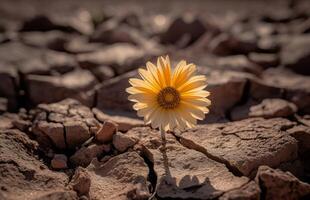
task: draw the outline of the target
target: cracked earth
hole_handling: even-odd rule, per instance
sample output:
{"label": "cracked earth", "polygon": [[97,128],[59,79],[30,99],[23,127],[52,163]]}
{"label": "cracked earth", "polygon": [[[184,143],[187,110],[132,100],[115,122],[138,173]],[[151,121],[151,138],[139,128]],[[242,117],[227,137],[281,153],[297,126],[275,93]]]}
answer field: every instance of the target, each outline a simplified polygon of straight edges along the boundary
{"label": "cracked earth", "polygon": [[[187,199],[246,200],[310,199],[310,50],[310,7],[307,1],[232,1],[181,1],[136,2],[131,1],[99,2],[92,0],[86,3],[82,1],[14,1],[2,0],[0,8],[0,200],[56,200],[60,199],[75,200],[125,200],[130,199],[145,200]],[[199,74],[207,75],[212,104],[207,118],[194,128],[183,131],[168,132],[164,144],[158,130],[145,125],[142,120],[137,118],[124,90],[129,86],[128,79],[138,76],[137,69],[149,60],[154,61],[158,55],[170,55],[173,64],[183,58],[198,65]]]}

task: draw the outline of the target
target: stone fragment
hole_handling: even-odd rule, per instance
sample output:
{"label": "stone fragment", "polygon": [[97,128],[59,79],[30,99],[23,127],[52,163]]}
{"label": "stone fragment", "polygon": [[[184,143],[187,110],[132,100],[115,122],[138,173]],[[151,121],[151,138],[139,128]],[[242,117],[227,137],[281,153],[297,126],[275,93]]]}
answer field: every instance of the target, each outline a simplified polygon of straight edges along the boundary
{"label": "stone fragment", "polygon": [[310,43],[310,36],[305,35],[303,36],[290,37],[287,41],[288,42],[284,44],[280,54],[281,62],[283,65],[293,70],[298,73],[306,75],[310,75],[309,65],[310,61],[310,51],[308,47],[309,47]]}
{"label": "stone fragment", "polygon": [[298,141],[298,150],[301,154],[306,153],[309,151],[310,151],[310,127],[302,125],[297,125],[299,126],[295,126],[287,130],[288,133]]}
{"label": "stone fragment", "polygon": [[52,160],[51,159],[51,164],[52,168],[57,169],[66,169],[68,167],[67,164],[67,156],[63,154],[55,154]]}
{"label": "stone fragment", "polygon": [[198,126],[197,128],[191,129],[180,134],[180,142],[187,147],[203,152],[220,162],[225,163],[232,170],[239,174],[250,176],[254,173],[260,165],[267,165],[273,167],[278,167],[281,163],[293,161],[297,158],[297,140],[281,131],[293,127],[294,123],[285,119],[277,118],[267,120],[260,118],[253,118],[240,121],[222,124],[215,124]]}
{"label": "stone fragment", "polygon": [[103,145],[93,144],[90,145],[86,147],[82,147],[73,154],[70,158],[70,162],[74,164],[75,166],[79,166],[86,167],[90,164],[93,159],[98,157],[98,156],[102,155],[107,152],[110,151],[110,147],[111,146],[102,144]]}
{"label": "stone fragment", "polygon": [[126,132],[132,128],[141,126],[145,126],[143,121],[141,120],[136,119],[128,117],[115,115],[109,115],[102,112],[98,109],[97,108],[93,108],[92,110],[95,115],[97,119],[103,123],[106,121],[111,121],[116,123],[117,125],[117,129],[122,132]]}
{"label": "stone fragment", "polygon": [[117,74],[122,74],[131,70],[138,68],[138,66],[144,65],[146,60],[148,60],[150,57],[146,51],[139,47],[129,44],[113,44],[94,52],[88,53],[78,54],[77,59],[80,65],[85,68],[95,67],[103,65],[112,67]]}
{"label": "stone fragment", "polygon": [[99,66],[93,69],[91,69],[92,72],[94,76],[96,76],[97,79],[102,82],[103,81],[113,78],[115,76],[115,72],[114,71],[111,67],[105,66]]}
{"label": "stone fragment", "polygon": [[310,88],[309,90],[310,81],[308,77],[296,74],[287,70],[276,68],[271,68],[264,71],[261,79],[255,79],[251,78],[250,81],[251,82],[250,89],[250,95],[253,99],[258,100],[262,100],[266,98],[282,98],[287,100],[293,103],[297,106],[299,111],[308,112],[310,109]]}
{"label": "stone fragment", "polygon": [[[94,115],[89,108],[83,105],[79,102],[75,100],[71,99],[66,99],[59,102],[48,104],[40,104],[34,109],[29,112],[32,116],[33,121],[32,125],[32,129],[34,133],[38,138],[46,136],[52,140],[56,147],[60,149],[69,148],[73,149],[88,140],[92,135],[92,130],[97,128],[99,123],[94,117]],[[46,146],[48,141],[41,145]]]}
{"label": "stone fragment", "polygon": [[69,32],[78,32],[83,34],[88,35],[92,33],[94,28],[92,23],[91,22],[91,17],[88,11],[79,9],[80,10],[78,10],[74,12],[68,12],[65,16],[63,15],[55,15],[51,14],[47,15],[36,15],[29,18],[23,23],[20,29],[22,31],[42,31],[59,30]]}
{"label": "stone fragment", "polygon": [[77,198],[76,194],[65,188],[68,183],[68,178],[65,173],[52,171],[40,160],[38,158],[38,143],[32,140],[23,132],[16,130],[7,130],[1,131],[0,138],[0,192],[4,199],[12,199],[21,200],[26,198],[29,199],[39,199],[56,198],[68,197],[67,199],[73,200]]}
{"label": "stone fragment", "polygon": [[174,44],[180,47],[185,47],[191,44],[201,37],[206,31],[207,29],[206,25],[198,18],[194,16],[183,16],[185,17],[180,17],[175,19],[170,25],[167,30],[160,35],[160,37],[161,43],[166,44]]}
{"label": "stone fragment", "polygon": [[260,186],[262,188],[264,188],[265,193],[265,199],[269,200],[274,199],[300,199],[309,197],[310,193],[310,185],[299,180],[289,172],[284,172],[278,169],[273,169],[267,166],[260,166],[257,173],[255,180]]}
{"label": "stone fragment", "polygon": [[160,198],[185,199],[210,199],[217,198],[225,192],[238,188],[247,183],[248,179],[245,177],[239,177],[235,176],[227,169],[225,165],[215,161],[203,153],[190,149],[184,147],[169,133],[166,134],[166,148],[163,147],[161,137],[159,131],[146,127],[138,127],[130,130],[125,134],[129,136],[140,139],[138,145],[141,145],[143,154],[154,164],[154,170],[157,176],[157,194]]}
{"label": "stone fragment", "polygon": [[128,110],[132,111],[132,105],[133,104],[128,101],[128,94],[125,93],[127,92],[118,92],[120,91],[124,91],[130,86],[129,82],[128,82],[130,78],[137,77],[138,75],[137,71],[132,71],[108,80],[102,83],[97,89],[97,103],[96,107],[100,109],[100,110],[109,109],[115,109]]}
{"label": "stone fragment", "polygon": [[101,142],[102,143],[106,143],[112,141],[113,137],[113,135],[117,132],[118,126],[117,124],[111,121],[105,121],[103,125],[102,126],[98,131],[95,136],[97,141]]}
{"label": "stone fragment", "polygon": [[71,180],[70,185],[74,191],[76,191],[79,196],[86,195],[86,197],[89,193],[90,188],[91,184],[91,181],[90,176],[85,168],[79,167],[75,170],[75,172]]}
{"label": "stone fragment", "polygon": [[258,48],[257,45],[257,40],[253,35],[245,34],[240,34],[237,36],[231,35],[226,33],[222,33],[216,37],[208,44],[208,48],[211,53],[222,56],[232,55],[239,54],[246,54],[250,52],[254,51]]}
{"label": "stone fragment", "polygon": [[130,137],[125,134],[119,132],[117,133],[113,136],[113,145],[118,151],[123,152],[127,150],[129,148],[133,146],[134,146],[137,141],[137,139],[135,138]]}
{"label": "stone fragment", "polygon": [[6,116],[0,115],[0,130],[5,130],[10,129],[14,127],[13,120],[10,118]]}
{"label": "stone fragment", "polygon": [[250,61],[259,65],[263,67],[263,68],[267,68],[274,67],[278,66],[280,63],[278,56],[276,54],[258,53],[253,52],[248,55],[248,57]]}
{"label": "stone fragment", "polygon": [[250,181],[250,182],[241,187],[237,189],[232,190],[226,193],[218,199],[221,200],[259,200],[260,198],[261,189],[259,187],[254,181]]}
{"label": "stone fragment", "polygon": [[84,142],[91,137],[88,126],[83,122],[79,121],[68,121],[64,123],[66,139],[66,142],[68,146],[68,148],[73,148],[80,145]]}
{"label": "stone fragment", "polygon": [[148,182],[147,178],[148,176],[149,170],[142,157],[140,157],[137,153],[133,152],[128,152],[114,157],[103,163],[97,161],[92,162],[87,168],[91,181],[90,191],[89,195],[91,199],[97,200],[102,199],[117,199],[121,200],[134,199],[147,199],[150,195],[148,188]]}
{"label": "stone fragment", "polygon": [[[45,103],[49,103],[56,102],[69,97],[77,99],[83,102],[88,105],[92,105],[93,101],[93,97],[91,94],[87,94],[87,91],[91,89],[97,82],[95,78],[89,71],[83,70],[78,70],[59,76],[51,76],[31,75],[27,76],[26,81],[27,85],[28,97],[33,104]],[[53,91],[52,93],[49,91]]]}
{"label": "stone fragment", "polygon": [[293,115],[297,110],[297,109],[296,105],[285,100],[279,99],[264,99],[260,104],[250,107],[250,111],[248,115],[251,117],[259,117],[268,118],[285,117],[283,118]]}
{"label": "stone fragment", "polygon": [[236,55],[234,56],[228,56],[221,58],[218,59],[216,63],[216,64],[218,68],[222,68],[224,70],[228,70],[246,72],[251,73],[255,75],[260,75],[263,69],[262,68],[262,67],[250,61],[249,60],[246,56],[242,55]]}
{"label": "stone fragment", "polygon": [[8,109],[8,100],[5,98],[0,97],[0,113],[6,112]]}

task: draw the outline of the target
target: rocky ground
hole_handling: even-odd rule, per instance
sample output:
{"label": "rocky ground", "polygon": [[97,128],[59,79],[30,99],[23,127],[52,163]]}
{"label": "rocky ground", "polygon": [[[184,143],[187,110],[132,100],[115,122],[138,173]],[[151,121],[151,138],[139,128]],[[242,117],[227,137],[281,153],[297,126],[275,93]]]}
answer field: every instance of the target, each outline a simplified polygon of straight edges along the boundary
{"label": "rocky ground", "polygon": [[[2,0],[0,9],[0,199],[8,200],[31,199],[108,199],[217,199],[222,200],[253,199],[310,199],[310,11],[310,6],[308,1],[247,1],[243,0],[189,1],[88,1],[16,1]],[[129,78],[137,76],[136,69],[149,60],[154,61],[158,55],[167,55],[175,62],[185,59],[198,65],[199,73],[208,76],[210,96],[212,102],[211,111],[203,122],[195,128],[180,132],[168,132],[166,145],[162,144],[159,131],[144,125],[142,119],[137,119],[125,92]]]}

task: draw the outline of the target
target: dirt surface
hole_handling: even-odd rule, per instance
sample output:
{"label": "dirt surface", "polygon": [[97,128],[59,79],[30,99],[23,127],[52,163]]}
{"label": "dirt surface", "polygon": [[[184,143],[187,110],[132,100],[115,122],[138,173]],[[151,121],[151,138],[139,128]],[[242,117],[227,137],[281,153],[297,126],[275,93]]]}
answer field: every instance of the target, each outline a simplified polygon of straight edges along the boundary
{"label": "dirt surface", "polygon": [[[140,0],[90,1],[70,0],[42,1],[2,0],[0,4],[0,199],[8,200],[31,199],[53,200],[64,199],[92,199],[96,200],[149,199],[153,200],[176,199],[263,200],[285,199],[289,200],[310,199],[310,13],[310,3],[306,0],[295,0],[258,1],[234,0],[204,1],[198,0],[144,1]],[[137,118],[124,90],[129,86],[128,79],[138,76],[137,69],[149,61],[155,61],[159,55],[169,55],[173,65],[182,58],[197,64],[199,73],[207,76],[212,105],[206,118],[196,128],[166,133],[166,144],[162,143],[159,131],[146,126],[141,119]]]}

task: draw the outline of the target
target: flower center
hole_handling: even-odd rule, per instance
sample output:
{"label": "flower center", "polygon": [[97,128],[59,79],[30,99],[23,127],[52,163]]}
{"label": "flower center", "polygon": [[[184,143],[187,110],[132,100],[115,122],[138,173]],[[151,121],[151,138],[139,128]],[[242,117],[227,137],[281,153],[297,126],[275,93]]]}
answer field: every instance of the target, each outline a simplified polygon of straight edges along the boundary
{"label": "flower center", "polygon": [[159,93],[157,97],[157,101],[160,106],[165,109],[171,109],[175,108],[179,105],[180,101],[180,96],[179,92],[175,89],[171,87],[167,87],[163,89],[159,92]]}

